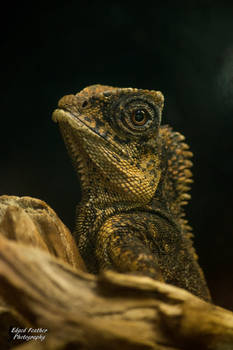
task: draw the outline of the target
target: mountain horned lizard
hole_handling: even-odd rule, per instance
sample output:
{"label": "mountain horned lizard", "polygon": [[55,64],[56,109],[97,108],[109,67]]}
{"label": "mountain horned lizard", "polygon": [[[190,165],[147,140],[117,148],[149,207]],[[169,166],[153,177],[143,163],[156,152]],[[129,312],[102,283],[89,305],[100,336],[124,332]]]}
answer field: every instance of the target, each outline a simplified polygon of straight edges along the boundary
{"label": "mountain horned lizard", "polygon": [[77,208],[75,235],[80,252],[90,273],[97,273],[102,270],[111,269],[119,272],[145,275],[181,287],[206,300],[211,300],[203,273],[197,262],[197,256],[192,244],[190,228],[184,218],[185,214],[183,208],[190,196],[187,192],[192,181],[190,168],[193,163],[189,160],[192,155],[181,133],[175,132],[168,126],[160,126],[164,98],[161,92],[132,88],[117,88],[99,85],[94,85],[84,89],[75,95],[68,95],[61,98],[52,118],[58,123],[68,151],[81,182],[82,192],[82,199]]}

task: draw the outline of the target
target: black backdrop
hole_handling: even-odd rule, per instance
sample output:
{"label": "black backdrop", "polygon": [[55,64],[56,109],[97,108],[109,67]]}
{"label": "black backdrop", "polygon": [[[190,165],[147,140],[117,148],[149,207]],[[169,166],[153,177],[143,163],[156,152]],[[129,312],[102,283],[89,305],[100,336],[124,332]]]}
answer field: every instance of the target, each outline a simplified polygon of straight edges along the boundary
{"label": "black backdrop", "polygon": [[164,123],[168,123],[185,135],[195,155],[193,172],[195,181],[192,191],[192,200],[187,210],[195,235],[195,244],[215,302],[233,310],[233,189],[232,185],[233,163],[233,7],[222,1],[187,1],[177,6],[164,2],[160,5],[138,2],[100,1],[76,1],[36,2],[28,3],[22,1],[8,4],[6,8],[1,10],[1,32],[2,36],[1,55],[2,64],[1,83],[3,90],[1,97],[1,143],[0,194],[28,195],[40,198],[48,202],[72,230],[75,205],[80,198],[80,190],[57,127],[51,120],[51,114],[59,98],[66,94],[75,92],[90,84],[97,83],[126,87],[136,87],[161,90],[165,96]]}

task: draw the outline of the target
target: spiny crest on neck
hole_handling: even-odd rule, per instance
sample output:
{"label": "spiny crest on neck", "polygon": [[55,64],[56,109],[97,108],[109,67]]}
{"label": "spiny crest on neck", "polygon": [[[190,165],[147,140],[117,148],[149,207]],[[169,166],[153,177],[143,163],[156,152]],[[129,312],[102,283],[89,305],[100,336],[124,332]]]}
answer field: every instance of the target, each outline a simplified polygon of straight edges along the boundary
{"label": "spiny crest on neck", "polygon": [[190,169],[192,167],[192,163],[190,159],[193,155],[190,151],[188,145],[184,142],[185,138],[183,135],[177,132],[173,132],[171,127],[166,125],[160,127],[160,137],[162,146],[161,155],[161,165],[162,171],[160,183],[154,197],[158,197],[165,205],[174,218],[175,217],[185,232],[189,232],[192,228],[187,223],[188,221],[184,219],[185,214],[183,206],[188,204],[188,200],[192,197],[187,193],[190,189],[190,184],[193,182],[192,177],[192,173]]}

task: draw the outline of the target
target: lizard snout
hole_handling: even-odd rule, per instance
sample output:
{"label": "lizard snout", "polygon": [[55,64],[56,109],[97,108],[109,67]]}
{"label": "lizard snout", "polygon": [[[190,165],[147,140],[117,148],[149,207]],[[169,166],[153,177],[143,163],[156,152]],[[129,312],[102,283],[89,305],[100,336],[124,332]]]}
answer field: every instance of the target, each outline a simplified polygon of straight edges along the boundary
{"label": "lizard snout", "polygon": [[74,107],[77,103],[77,99],[75,95],[69,94],[71,95],[66,95],[60,99],[58,103],[58,107],[62,109],[67,109],[67,107],[72,107],[70,106]]}

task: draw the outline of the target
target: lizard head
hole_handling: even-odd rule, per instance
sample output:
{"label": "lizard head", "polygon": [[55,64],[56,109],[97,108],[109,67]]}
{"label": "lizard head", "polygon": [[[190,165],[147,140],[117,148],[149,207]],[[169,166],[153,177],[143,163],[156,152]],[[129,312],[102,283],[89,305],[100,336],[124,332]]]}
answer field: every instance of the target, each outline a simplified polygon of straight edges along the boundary
{"label": "lizard head", "polygon": [[53,120],[58,122],[66,145],[80,178],[84,193],[90,191],[95,186],[103,186],[104,190],[114,192],[126,201],[132,201],[140,204],[147,203],[151,200],[156,190],[161,174],[158,135],[164,98],[161,92],[130,88],[115,88],[108,86],[94,85],[84,89],[75,95],[64,96],[58,103],[58,107],[53,114]]}

